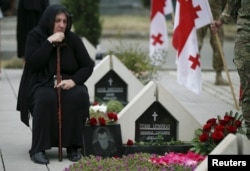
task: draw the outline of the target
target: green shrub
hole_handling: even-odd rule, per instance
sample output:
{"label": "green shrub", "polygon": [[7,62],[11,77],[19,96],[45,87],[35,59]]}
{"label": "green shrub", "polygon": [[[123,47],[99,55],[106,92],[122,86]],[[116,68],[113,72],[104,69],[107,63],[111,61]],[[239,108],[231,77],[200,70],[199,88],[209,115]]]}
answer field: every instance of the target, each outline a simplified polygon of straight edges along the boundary
{"label": "green shrub", "polygon": [[132,72],[144,85],[148,83],[150,81],[157,78],[157,72],[165,62],[166,61],[160,61],[160,65],[155,65],[152,60],[149,56],[148,52],[143,49],[138,45],[140,44],[134,44],[130,43],[128,44],[124,44],[121,40],[118,45],[115,45],[114,50],[112,50],[108,53],[114,55]]}
{"label": "green shrub", "polygon": [[87,40],[91,42],[91,44],[95,46],[95,47],[99,44],[99,40],[101,35],[102,29],[102,27],[100,19],[99,6],[100,0],[62,0],[62,4],[66,6],[73,15],[73,25],[75,33],[81,36],[86,38]]}
{"label": "green shrub", "polygon": [[124,106],[120,101],[116,100],[109,100],[107,104],[107,112],[112,112],[119,113],[124,107]]}

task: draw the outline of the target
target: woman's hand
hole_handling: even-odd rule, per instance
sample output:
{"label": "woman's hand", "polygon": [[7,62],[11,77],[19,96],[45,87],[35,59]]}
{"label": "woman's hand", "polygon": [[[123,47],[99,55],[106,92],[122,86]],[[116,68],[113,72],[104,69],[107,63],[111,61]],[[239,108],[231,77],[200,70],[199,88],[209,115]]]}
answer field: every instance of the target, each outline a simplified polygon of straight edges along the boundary
{"label": "woman's hand", "polygon": [[55,88],[59,88],[59,87],[65,90],[68,90],[72,88],[76,85],[74,81],[71,79],[67,79],[69,80],[62,80],[59,84],[55,86]]}
{"label": "woman's hand", "polygon": [[47,40],[51,43],[60,42],[62,42],[65,36],[63,32],[57,32],[53,34],[49,37],[48,38]]}

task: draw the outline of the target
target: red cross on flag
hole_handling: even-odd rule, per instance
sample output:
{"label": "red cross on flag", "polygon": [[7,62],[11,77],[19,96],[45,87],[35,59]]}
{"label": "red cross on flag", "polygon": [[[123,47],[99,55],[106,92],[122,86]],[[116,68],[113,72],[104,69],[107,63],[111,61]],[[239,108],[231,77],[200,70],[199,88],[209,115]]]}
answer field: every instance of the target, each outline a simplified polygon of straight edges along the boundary
{"label": "red cross on flag", "polygon": [[183,85],[190,90],[195,93],[199,94],[202,88],[201,69],[200,56],[198,48],[198,43],[197,38],[196,29],[206,25],[212,22],[212,17],[210,7],[207,0],[177,0],[176,5],[175,17],[174,24],[174,30],[172,43],[177,52],[176,58],[177,70],[177,82],[182,85]]}
{"label": "red cross on flag", "polygon": [[150,22],[151,20],[150,29],[150,38],[149,55],[151,58],[154,65],[158,65],[164,61],[164,57],[166,54],[168,47],[168,34],[167,30],[166,23],[165,15],[169,14],[173,11],[172,2],[171,0],[151,0],[151,7]]}

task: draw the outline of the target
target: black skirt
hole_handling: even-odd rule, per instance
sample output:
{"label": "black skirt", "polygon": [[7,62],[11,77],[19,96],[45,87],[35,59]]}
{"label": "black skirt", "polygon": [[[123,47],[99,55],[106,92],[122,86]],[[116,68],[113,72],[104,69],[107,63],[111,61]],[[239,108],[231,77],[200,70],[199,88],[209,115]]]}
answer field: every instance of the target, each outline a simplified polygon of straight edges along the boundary
{"label": "black skirt", "polygon": [[[52,147],[58,147],[59,142],[58,139],[58,112],[57,89],[50,86],[44,86],[37,89],[34,93],[32,103],[30,108],[33,119],[32,120],[32,143],[30,151],[30,156],[38,152],[46,150]],[[89,104],[90,106],[88,91],[86,87],[77,85],[69,90],[61,90],[61,94],[62,128],[62,147],[66,147],[65,148],[73,146],[80,148],[83,146],[83,130],[86,118],[89,114]]]}

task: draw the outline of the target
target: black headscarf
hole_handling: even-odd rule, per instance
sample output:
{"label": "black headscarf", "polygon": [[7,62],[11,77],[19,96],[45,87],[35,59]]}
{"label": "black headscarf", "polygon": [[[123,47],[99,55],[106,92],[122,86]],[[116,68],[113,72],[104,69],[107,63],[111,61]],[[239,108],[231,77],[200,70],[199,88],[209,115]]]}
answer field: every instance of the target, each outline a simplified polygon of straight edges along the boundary
{"label": "black headscarf", "polygon": [[58,4],[53,4],[55,5],[51,5],[46,8],[38,24],[38,28],[39,26],[41,30],[42,30],[46,37],[51,36],[49,35],[53,34],[55,19],[58,14],[62,13],[66,14],[67,20],[67,27],[65,31],[65,34],[70,31],[72,24],[72,16],[69,11],[68,11],[66,7],[63,6]]}

